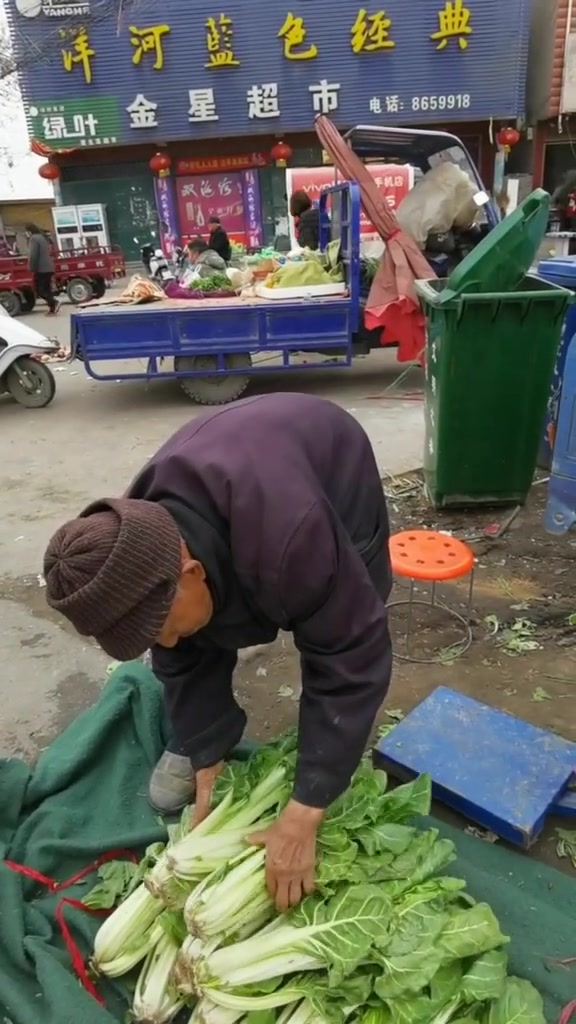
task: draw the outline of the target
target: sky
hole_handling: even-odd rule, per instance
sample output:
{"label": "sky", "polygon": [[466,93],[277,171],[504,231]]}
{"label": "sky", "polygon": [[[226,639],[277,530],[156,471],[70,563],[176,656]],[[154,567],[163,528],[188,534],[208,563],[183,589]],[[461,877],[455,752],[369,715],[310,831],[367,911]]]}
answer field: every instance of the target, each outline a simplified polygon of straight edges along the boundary
{"label": "sky", "polygon": [[[30,153],[23,107],[14,85],[4,86],[0,82],[0,108],[2,112],[0,123],[0,202],[9,200],[46,199],[54,198],[52,184],[39,177],[38,168],[45,160]],[[4,0],[0,7],[0,39],[6,29],[4,6]]]}

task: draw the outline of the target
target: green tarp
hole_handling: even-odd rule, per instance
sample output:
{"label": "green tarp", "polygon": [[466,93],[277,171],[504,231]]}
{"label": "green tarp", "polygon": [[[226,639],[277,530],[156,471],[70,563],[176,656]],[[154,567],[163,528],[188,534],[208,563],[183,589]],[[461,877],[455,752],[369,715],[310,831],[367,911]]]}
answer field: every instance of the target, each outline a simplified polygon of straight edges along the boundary
{"label": "green tarp", "polygon": [[[17,758],[0,761],[0,852],[3,859],[30,867],[57,880],[66,880],[105,852],[122,847],[140,850],[151,842],[163,838],[163,828],[146,801],[148,776],[164,745],[161,695],[157,682],[147,668],[135,662],[114,672],[96,706],[80,716],[42,755],[33,771]],[[527,857],[477,840],[435,822],[458,845],[459,861],[450,872],[465,877],[473,896],[490,902],[511,940],[511,971],[530,979],[544,994],[549,1022],[555,1022],[562,1007],[576,996],[576,973],[553,965],[546,959],[576,956],[576,886],[573,880]],[[101,986],[105,1009],[82,988],[71,969],[70,958],[54,920],[60,896],[19,875],[2,862],[0,874],[0,1024],[105,1024],[124,1020],[129,1003],[121,984]],[[89,953],[98,919],[68,907],[65,918],[85,958]],[[93,876],[87,886],[76,886],[64,894],[79,899],[94,880]]]}

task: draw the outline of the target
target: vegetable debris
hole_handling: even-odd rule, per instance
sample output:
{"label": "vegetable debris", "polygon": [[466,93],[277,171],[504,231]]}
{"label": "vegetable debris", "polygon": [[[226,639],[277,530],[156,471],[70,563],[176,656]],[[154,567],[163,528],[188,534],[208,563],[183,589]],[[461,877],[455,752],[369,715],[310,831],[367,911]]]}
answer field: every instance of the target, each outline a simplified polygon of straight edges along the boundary
{"label": "vegetable debris", "polygon": [[430,811],[431,783],[427,775],[389,791],[386,776],[363,761],[346,793],[330,807],[318,834],[317,891],[286,915],[278,914],[265,886],[265,851],[248,845],[247,835],[268,825],[288,802],[292,788],[296,754],[292,736],[264,747],[247,762],[230,764],[216,784],[211,815],[191,832],[188,815],[171,833],[167,845],[149,848],[142,869],[107,870],[90,898],[108,907],[107,883],[122,901],[96,935],[92,967],[113,978],[140,967],[132,1009],[134,1019],[152,1024],[164,1024],[185,1007],[191,1008],[190,1024],[233,1024],[250,1015],[248,1023],[275,1024],[532,1024],[545,1024],[541,996],[529,982],[507,976],[507,941],[489,905],[473,901],[461,879],[441,874],[455,858],[454,845],[432,828],[417,828],[413,819]]}

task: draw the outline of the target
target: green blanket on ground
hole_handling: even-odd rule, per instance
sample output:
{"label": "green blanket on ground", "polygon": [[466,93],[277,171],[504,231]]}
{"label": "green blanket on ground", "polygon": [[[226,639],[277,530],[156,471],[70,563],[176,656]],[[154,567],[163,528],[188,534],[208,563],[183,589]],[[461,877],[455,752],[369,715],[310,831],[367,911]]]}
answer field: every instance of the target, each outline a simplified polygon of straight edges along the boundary
{"label": "green blanket on ground", "polygon": [[[17,759],[0,760],[0,851],[2,859],[29,866],[57,880],[67,879],[106,851],[122,848],[140,849],[165,836],[162,825],[146,801],[148,775],[164,747],[164,728],[160,688],[150,670],[137,662],[119,668],[111,677],[97,705],[80,716],[42,755],[33,770]],[[460,858],[449,873],[464,876],[474,897],[490,902],[506,933],[511,936],[511,971],[530,979],[544,995],[549,1022],[556,1021],[561,1007],[576,997],[576,976],[565,968],[551,966],[546,959],[576,956],[576,888],[574,881],[527,857],[484,843],[435,821],[440,830],[456,842]],[[74,974],[53,916],[60,897],[0,864],[0,1021],[4,1024],[102,1024],[124,1020],[129,1003],[123,985],[106,983],[100,989],[107,1003],[104,1009],[82,988]],[[86,958],[99,920],[69,907],[65,918]],[[64,894],[79,899],[94,884],[94,877]]]}

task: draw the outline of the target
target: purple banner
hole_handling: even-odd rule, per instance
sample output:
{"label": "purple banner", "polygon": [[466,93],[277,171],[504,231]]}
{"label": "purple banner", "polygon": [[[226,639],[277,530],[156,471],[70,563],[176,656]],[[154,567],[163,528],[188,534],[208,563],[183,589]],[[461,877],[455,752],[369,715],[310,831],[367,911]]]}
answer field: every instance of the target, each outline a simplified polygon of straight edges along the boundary
{"label": "purple banner", "polygon": [[173,177],[169,173],[154,178],[155,199],[159,221],[160,244],[166,256],[170,259],[174,258],[176,245],[179,245],[180,239],[175,184]]}
{"label": "purple banner", "polygon": [[244,183],[246,246],[250,249],[258,249],[262,247],[263,238],[260,191],[257,172],[253,170],[245,170],[243,174]]}

